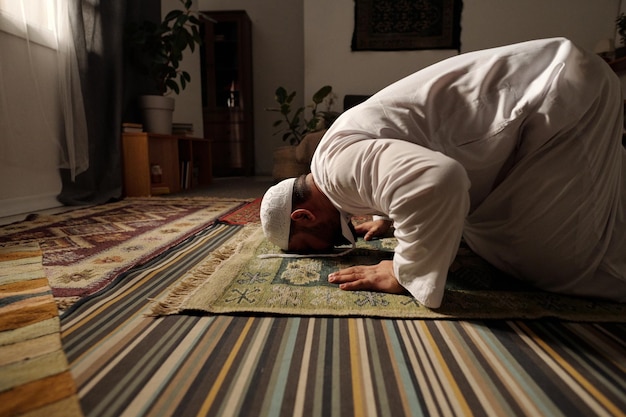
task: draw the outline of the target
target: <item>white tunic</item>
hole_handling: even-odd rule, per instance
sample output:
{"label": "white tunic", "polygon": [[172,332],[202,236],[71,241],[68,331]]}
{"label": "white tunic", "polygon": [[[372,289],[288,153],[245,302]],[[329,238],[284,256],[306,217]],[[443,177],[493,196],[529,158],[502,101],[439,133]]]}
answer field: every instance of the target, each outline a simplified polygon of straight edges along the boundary
{"label": "white tunic", "polygon": [[547,290],[572,294],[605,297],[626,301],[626,179],[626,153],[621,145],[623,115],[620,82],[604,61],[560,37],[529,42],[461,55],[430,66],[387,87],[362,104],[345,112],[326,133],[313,156],[311,170],[318,187],[344,215],[377,214],[392,218],[398,243],[394,257],[394,270],[398,281],[419,301],[432,309],[441,305],[448,270],[463,235],[473,250],[497,267]]}

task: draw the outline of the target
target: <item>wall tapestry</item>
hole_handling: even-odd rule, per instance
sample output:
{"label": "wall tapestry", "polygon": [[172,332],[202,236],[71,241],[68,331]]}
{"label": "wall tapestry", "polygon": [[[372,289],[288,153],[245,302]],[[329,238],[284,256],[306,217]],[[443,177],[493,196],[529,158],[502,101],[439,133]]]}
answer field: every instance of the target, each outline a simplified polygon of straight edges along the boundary
{"label": "wall tapestry", "polygon": [[462,6],[462,0],[355,0],[355,25],[352,42],[352,51],[379,50],[455,49],[460,51],[460,21]]}

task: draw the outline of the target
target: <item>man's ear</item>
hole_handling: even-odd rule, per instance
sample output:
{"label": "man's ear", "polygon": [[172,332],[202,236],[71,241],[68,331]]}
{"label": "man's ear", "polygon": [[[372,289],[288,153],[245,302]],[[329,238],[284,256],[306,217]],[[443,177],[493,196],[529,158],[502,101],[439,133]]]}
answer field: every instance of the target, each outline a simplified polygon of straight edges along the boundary
{"label": "man's ear", "polygon": [[298,222],[298,221],[309,222],[315,221],[316,217],[310,210],[301,208],[293,211],[290,216],[293,221]]}

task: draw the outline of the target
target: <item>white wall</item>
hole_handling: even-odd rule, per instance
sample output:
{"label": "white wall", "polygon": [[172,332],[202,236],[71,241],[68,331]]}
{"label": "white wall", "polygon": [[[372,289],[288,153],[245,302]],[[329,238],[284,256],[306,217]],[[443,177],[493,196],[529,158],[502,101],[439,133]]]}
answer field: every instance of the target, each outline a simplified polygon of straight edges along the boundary
{"label": "white wall", "polygon": [[[371,94],[400,78],[440,60],[456,54],[456,51],[421,51],[383,52],[373,51],[351,52],[350,45],[354,24],[354,0],[304,0],[305,30],[305,88],[307,97],[324,84],[331,84],[340,99],[346,94]],[[461,53],[543,37],[566,36],[582,46],[593,50],[599,40],[614,37],[615,21],[619,8],[620,0],[463,0],[461,39]]]}

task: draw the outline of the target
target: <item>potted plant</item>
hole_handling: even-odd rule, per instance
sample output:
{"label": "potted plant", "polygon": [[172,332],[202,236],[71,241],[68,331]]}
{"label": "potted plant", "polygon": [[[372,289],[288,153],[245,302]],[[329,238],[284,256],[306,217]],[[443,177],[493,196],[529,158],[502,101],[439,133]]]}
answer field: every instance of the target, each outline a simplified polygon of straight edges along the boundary
{"label": "potted plant", "polygon": [[[332,92],[332,87],[327,85],[321,88],[313,94],[311,103],[306,106],[296,108],[292,107],[296,92],[288,93],[284,87],[278,87],[275,92],[275,100],[280,106],[266,109],[268,111],[280,113],[280,118],[273,123],[273,127],[277,129],[275,135],[282,134],[282,141],[290,145],[276,148],[274,152],[274,160],[273,177],[277,180],[296,176],[308,172],[310,168],[307,161],[298,161],[296,157],[296,147],[301,144],[308,134],[328,128],[337,117],[339,113],[332,111],[334,96]],[[326,104],[325,110],[317,110],[322,103]],[[306,108],[310,109],[310,117],[306,113]]]}
{"label": "potted plant", "polygon": [[[280,106],[276,108],[269,108],[265,110],[280,113],[281,117],[273,123],[273,128],[279,128],[275,134],[283,133],[282,138],[283,142],[288,142],[292,145],[298,145],[303,139],[306,134],[326,128],[335,120],[339,113],[331,111],[333,103],[332,87],[327,85],[319,89],[312,97],[312,103],[306,106],[311,109],[311,116],[307,119],[305,113],[305,107],[300,107],[292,110],[292,105],[293,100],[296,95],[295,91],[290,93],[283,87],[278,87],[275,92],[275,100]],[[326,111],[318,111],[318,106],[326,101]]]}
{"label": "potted plant", "polygon": [[183,6],[182,10],[171,10],[160,23],[147,20],[139,23],[131,23],[127,29],[127,42],[130,58],[142,73],[146,75],[152,82],[152,94],[141,96],[140,99],[146,130],[152,133],[171,134],[172,116],[174,108],[174,98],[167,96],[172,93],[179,94],[191,80],[189,73],[180,69],[179,65],[183,58],[183,53],[188,47],[193,53],[196,44],[202,44],[199,29],[201,23],[191,10],[192,0],[179,0]]}

